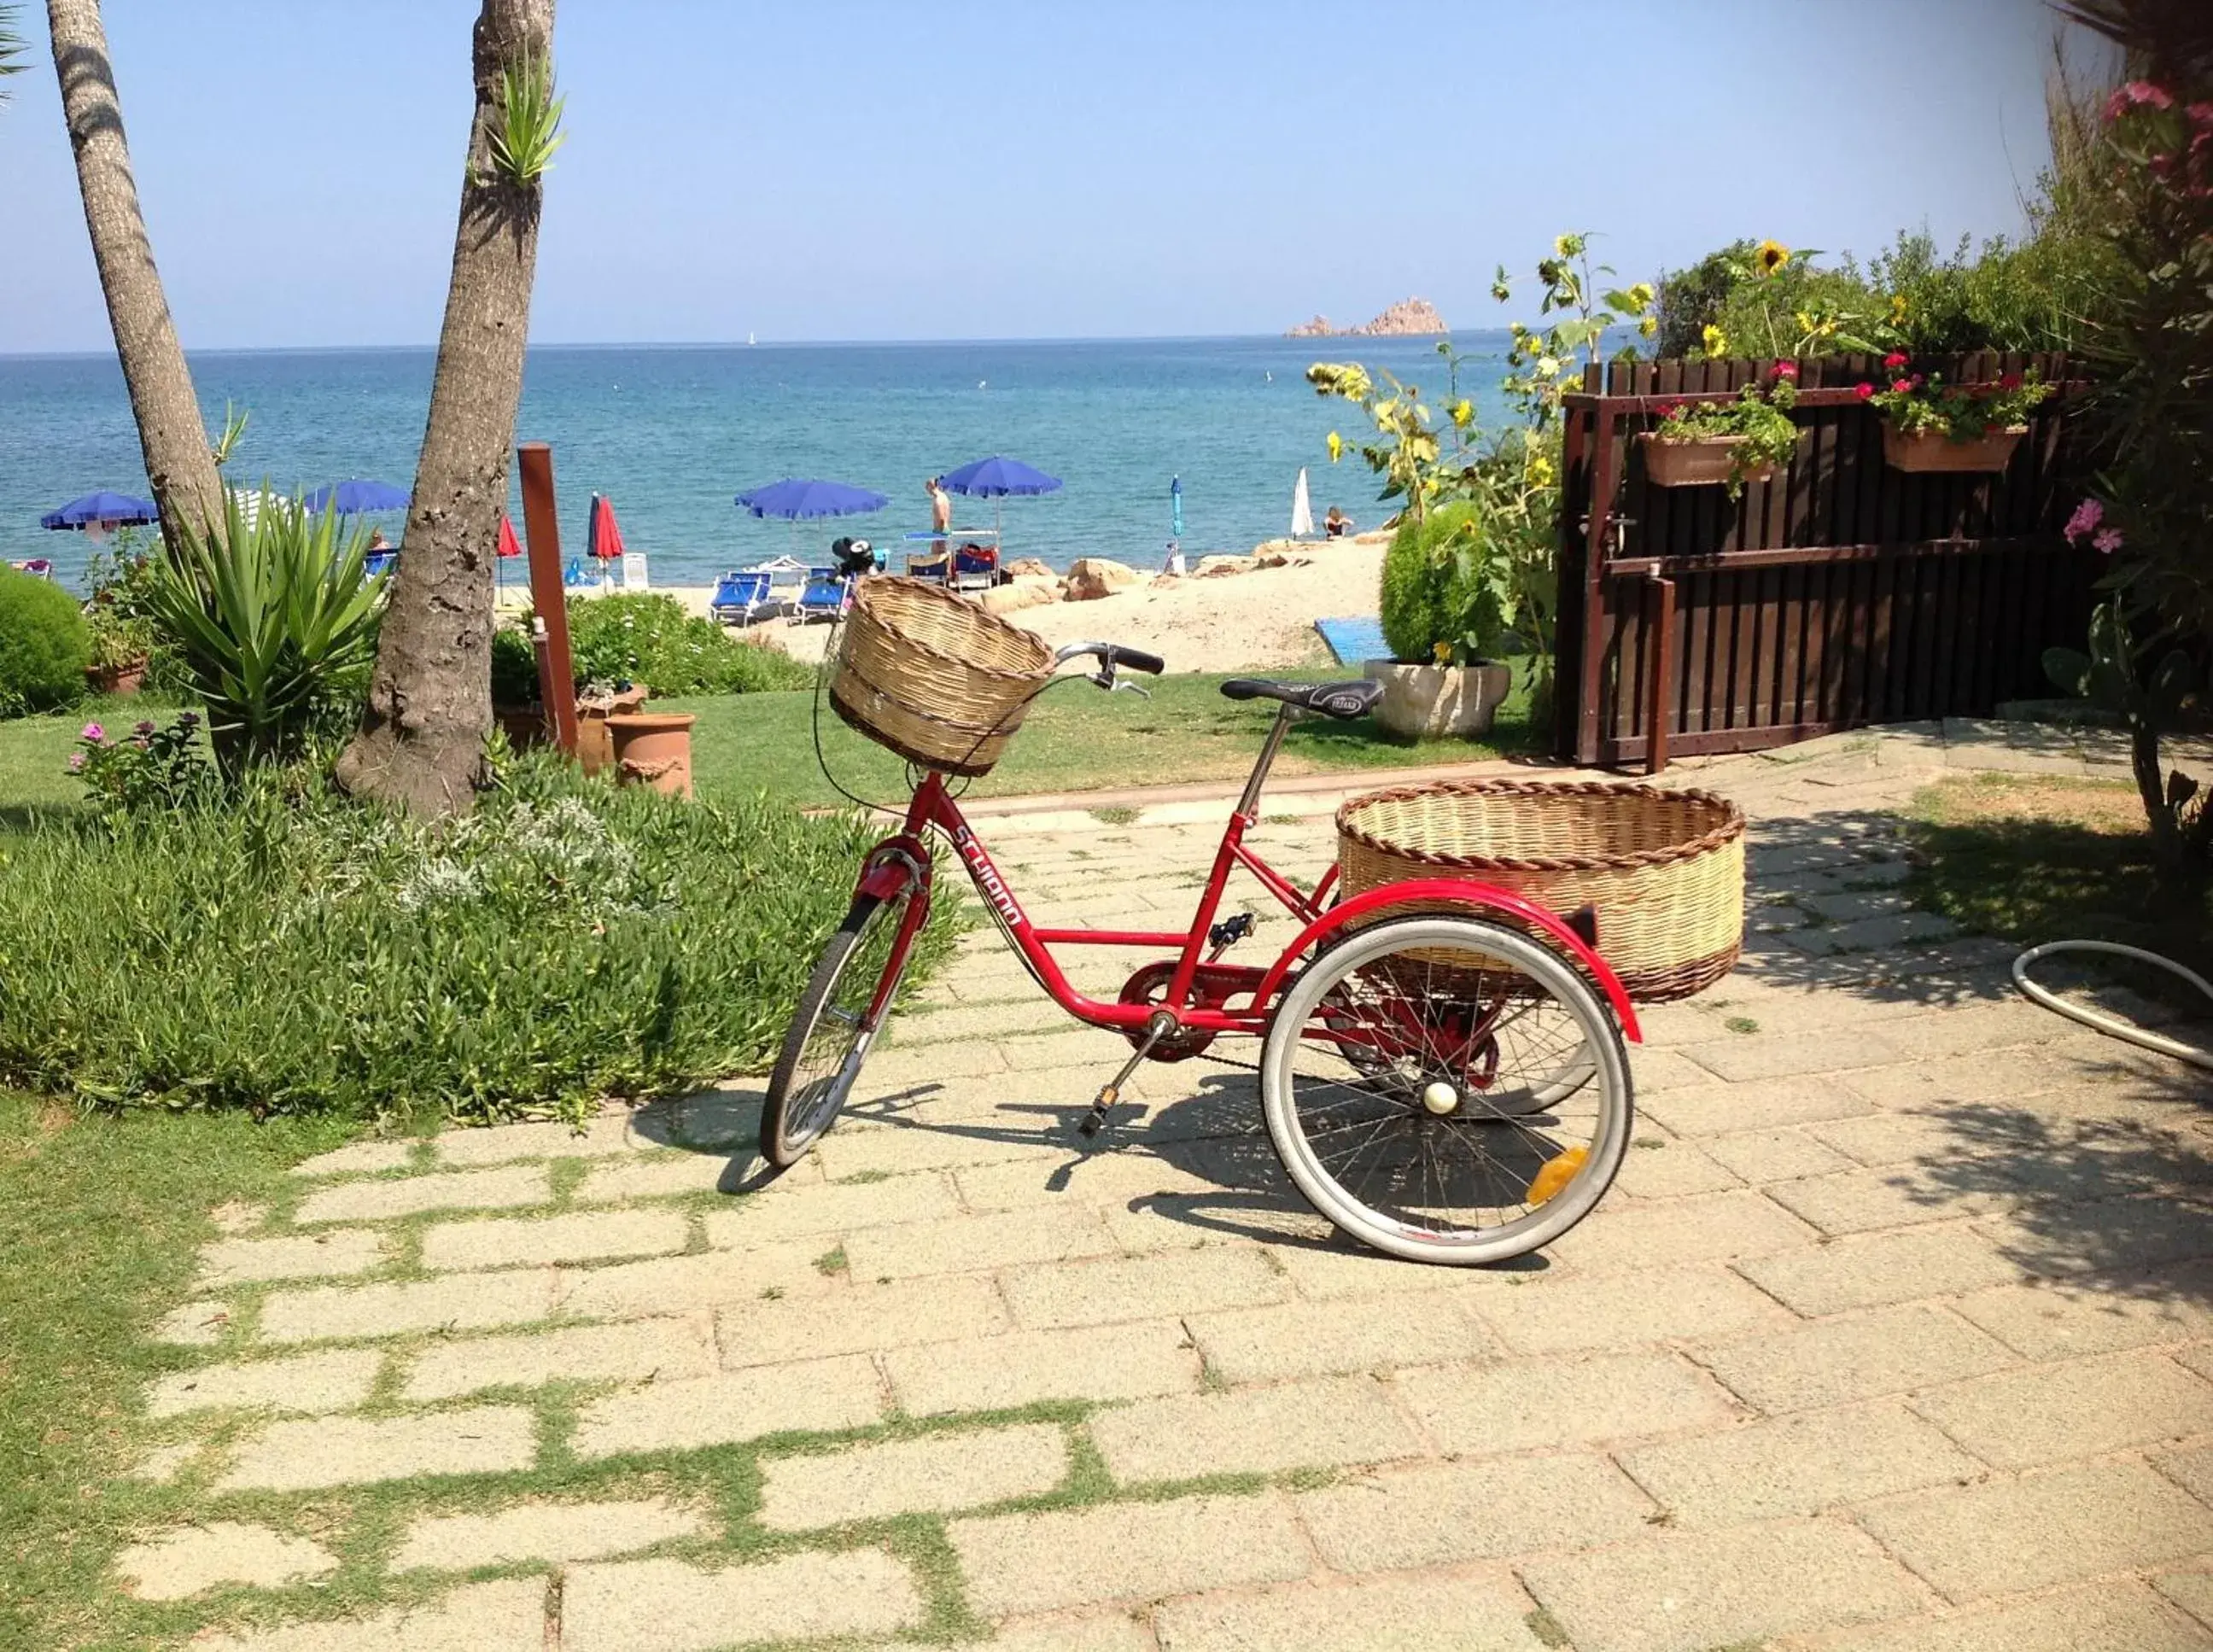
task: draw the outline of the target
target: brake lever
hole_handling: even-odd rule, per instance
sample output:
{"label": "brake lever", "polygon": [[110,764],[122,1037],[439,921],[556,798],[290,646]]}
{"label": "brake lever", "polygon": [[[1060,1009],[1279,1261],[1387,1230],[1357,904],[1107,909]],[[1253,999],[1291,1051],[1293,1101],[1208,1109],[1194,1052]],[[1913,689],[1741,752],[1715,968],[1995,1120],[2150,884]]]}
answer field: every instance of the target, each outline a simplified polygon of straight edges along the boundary
{"label": "brake lever", "polygon": [[1124,692],[1137,693],[1142,698],[1151,698],[1149,691],[1133,682],[1124,680],[1110,674],[1102,674],[1093,680],[1111,692]]}

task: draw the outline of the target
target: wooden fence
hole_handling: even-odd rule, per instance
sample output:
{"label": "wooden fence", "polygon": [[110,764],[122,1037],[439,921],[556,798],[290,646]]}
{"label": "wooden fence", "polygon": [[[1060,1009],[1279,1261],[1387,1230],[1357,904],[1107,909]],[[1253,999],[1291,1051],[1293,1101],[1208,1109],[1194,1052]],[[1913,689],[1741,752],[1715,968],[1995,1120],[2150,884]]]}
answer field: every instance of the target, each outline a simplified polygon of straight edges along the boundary
{"label": "wooden fence", "polygon": [[1638,432],[1652,429],[1665,401],[1722,398],[1765,374],[1770,363],[1627,363],[1589,369],[1584,391],[1566,398],[1555,747],[1587,764],[1663,765],[1667,756],[1764,748],[1867,723],[1989,713],[1999,701],[2051,693],[2039,660],[2047,646],[2082,643],[2098,570],[2096,553],[2068,546],[2058,531],[2075,500],[2064,477],[2063,442],[2070,393],[2063,357],[1984,354],[1933,363],[1953,383],[2032,369],[2061,389],[2033,415],[2031,430],[2003,474],[1909,474],[1885,465],[1879,417],[1856,396],[1861,381],[1881,377],[1880,364],[1862,357],[1813,358],[1800,363],[1799,444],[1790,464],[1732,503],[1720,486],[1662,488],[1647,484]]}

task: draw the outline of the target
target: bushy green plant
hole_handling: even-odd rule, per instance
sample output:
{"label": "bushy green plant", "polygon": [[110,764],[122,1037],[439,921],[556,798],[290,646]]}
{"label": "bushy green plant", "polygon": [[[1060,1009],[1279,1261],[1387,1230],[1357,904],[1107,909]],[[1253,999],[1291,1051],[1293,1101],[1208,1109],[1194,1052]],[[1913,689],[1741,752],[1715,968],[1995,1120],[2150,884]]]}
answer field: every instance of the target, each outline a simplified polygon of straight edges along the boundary
{"label": "bushy green plant", "polygon": [[[815,820],[766,800],[687,802],[584,779],[558,759],[521,758],[463,820],[427,824],[348,802],[294,770],[255,769],[216,804],[105,820],[52,820],[12,841],[0,868],[0,1078],[91,1103],[473,1119],[579,1114],[600,1098],[661,1093],[763,1065],[773,1052],[820,944],[845,910],[858,853],[875,834],[851,819]],[[908,979],[918,984],[949,940],[949,902]]]}
{"label": "bushy green plant", "polygon": [[1789,414],[1796,401],[1796,366],[1786,361],[1775,363],[1767,388],[1748,384],[1732,399],[1716,402],[1679,400],[1662,405],[1654,437],[1663,443],[1734,438],[1728,493],[1732,499],[1741,496],[1746,476],[1766,467],[1787,466],[1795,453],[1799,430]]}
{"label": "bushy green plant", "polygon": [[539,703],[540,689],[535,649],[530,636],[512,627],[502,626],[493,633],[491,649],[491,701],[496,707],[523,707]]}
{"label": "bushy green plant", "polygon": [[1406,664],[1462,664],[1493,658],[1503,649],[1510,625],[1513,600],[1510,573],[1496,542],[1484,533],[1481,512],[1472,502],[1459,501],[1438,506],[1420,521],[1403,521],[1385,556],[1379,602],[1381,628],[1395,660]]}
{"label": "bushy green plant", "polygon": [[577,686],[594,682],[640,684],[659,696],[749,692],[804,687],[813,681],[812,669],[771,648],[734,641],[716,621],[689,613],[674,596],[656,593],[625,593],[592,597],[570,597],[567,604],[572,665]]}
{"label": "bushy green plant", "polygon": [[332,707],[349,703],[363,691],[375,656],[384,577],[366,571],[367,530],[342,531],[334,509],[317,515],[265,491],[250,523],[235,493],[227,495],[225,521],[203,537],[190,537],[155,562],[145,601],[157,632],[179,655],[210,719],[210,739],[220,765],[232,776],[253,763],[293,761]]}
{"label": "bushy green plant", "polygon": [[1882,362],[1887,377],[1883,384],[1862,383],[1859,395],[1881,411],[1894,428],[1907,435],[1932,434],[1960,442],[2021,426],[2033,409],[2052,393],[2034,374],[2009,373],[1992,382],[1948,384],[1942,375],[1925,375],[1914,371],[1908,356],[1894,351]]}
{"label": "bushy green plant", "polygon": [[68,593],[47,581],[0,566],[0,716],[16,716],[76,704],[86,692],[85,670],[91,658],[88,631],[76,603]]}
{"label": "bushy green plant", "polygon": [[160,576],[153,563],[161,553],[158,539],[149,541],[143,529],[127,526],[118,530],[107,542],[89,548],[83,577],[88,594],[86,613],[93,633],[94,664],[126,667],[135,660],[144,661],[146,692],[180,698],[191,693],[191,679],[175,649],[168,644],[151,616],[151,585]]}

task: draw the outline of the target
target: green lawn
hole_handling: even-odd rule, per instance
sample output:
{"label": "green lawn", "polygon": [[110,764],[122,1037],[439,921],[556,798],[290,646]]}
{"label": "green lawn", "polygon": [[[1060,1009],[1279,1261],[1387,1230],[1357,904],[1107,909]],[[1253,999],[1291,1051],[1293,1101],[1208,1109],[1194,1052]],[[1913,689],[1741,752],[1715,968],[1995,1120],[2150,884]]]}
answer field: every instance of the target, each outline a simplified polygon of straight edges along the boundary
{"label": "green lawn", "polygon": [[216,1234],[208,1211],[226,1201],[259,1201],[279,1189],[290,1163],[341,1142],[357,1126],[347,1120],[278,1119],[259,1124],[237,1113],[83,1117],[11,1092],[0,1092],[0,1647],[50,1649],[120,1645],[112,1616],[121,1606],[106,1574],[111,1558],[133,1527],[164,1502],[165,1489],[114,1478],[131,1466],[143,1387],[155,1375],[190,1362],[183,1353],[145,1340],[146,1328],[188,1290],[198,1246]]}

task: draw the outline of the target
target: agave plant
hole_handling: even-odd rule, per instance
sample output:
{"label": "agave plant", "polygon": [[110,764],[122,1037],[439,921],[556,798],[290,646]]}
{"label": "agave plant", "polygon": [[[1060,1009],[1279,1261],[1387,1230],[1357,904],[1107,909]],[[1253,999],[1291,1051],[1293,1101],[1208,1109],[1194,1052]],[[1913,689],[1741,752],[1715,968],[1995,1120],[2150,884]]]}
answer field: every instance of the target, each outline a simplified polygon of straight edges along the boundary
{"label": "agave plant", "polygon": [[294,759],[324,710],[358,691],[374,660],[384,576],[368,572],[366,530],[341,531],[335,509],[313,515],[297,501],[263,492],[251,511],[235,491],[228,495],[223,523],[203,537],[187,533],[166,558],[156,558],[145,605],[156,628],[179,655],[208,714],[212,748],[226,773],[234,776],[251,764]]}
{"label": "agave plant", "polygon": [[566,138],[561,128],[565,98],[557,95],[552,65],[525,52],[501,70],[499,116],[488,134],[493,168],[512,185],[526,188],[538,184],[552,165],[552,156]]}

